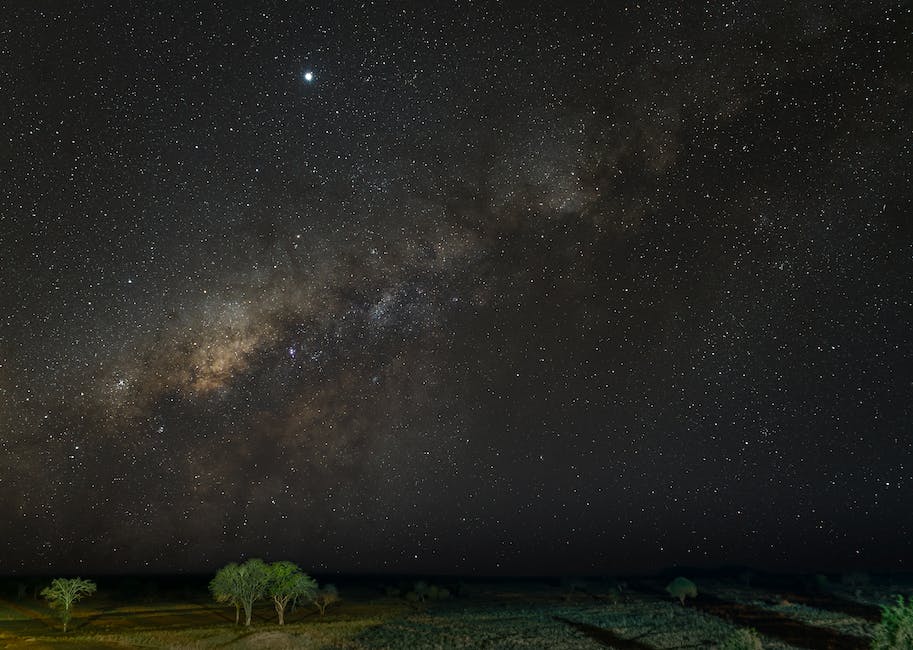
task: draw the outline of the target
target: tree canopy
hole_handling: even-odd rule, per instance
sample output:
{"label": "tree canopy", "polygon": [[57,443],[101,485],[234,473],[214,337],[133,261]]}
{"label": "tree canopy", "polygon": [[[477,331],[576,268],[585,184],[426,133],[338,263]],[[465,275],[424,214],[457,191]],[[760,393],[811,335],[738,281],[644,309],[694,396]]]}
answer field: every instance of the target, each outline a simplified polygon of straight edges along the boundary
{"label": "tree canopy", "polygon": [[311,600],[317,594],[317,582],[305,573],[295,564],[289,561],[278,561],[267,566],[269,575],[267,589],[267,594],[272,600],[278,616],[279,624],[283,626],[285,609],[290,601],[297,601],[298,599]]}
{"label": "tree canopy", "polygon": [[232,563],[219,570],[209,585],[210,590],[217,602],[230,603],[236,607],[236,622],[239,614],[238,607],[243,607],[245,614],[245,625],[250,626],[253,604],[266,595],[271,575],[268,564],[259,559],[251,559],[240,565]]}

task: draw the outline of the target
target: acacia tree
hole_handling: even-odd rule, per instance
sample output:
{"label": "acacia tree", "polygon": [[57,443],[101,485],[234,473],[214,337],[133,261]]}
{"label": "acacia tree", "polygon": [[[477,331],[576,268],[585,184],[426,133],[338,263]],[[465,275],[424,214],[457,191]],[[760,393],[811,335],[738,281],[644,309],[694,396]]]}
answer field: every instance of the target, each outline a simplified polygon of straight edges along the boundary
{"label": "acacia tree", "polygon": [[218,571],[213,579],[209,584],[209,589],[216,601],[220,603],[227,603],[235,607],[236,611],[236,618],[235,623],[238,624],[240,620],[240,614],[241,602],[238,596],[237,580],[239,575],[239,566],[235,563],[231,563]]}
{"label": "acacia tree", "polygon": [[84,597],[91,595],[97,590],[96,584],[89,580],[78,578],[70,579],[58,578],[53,580],[50,586],[43,589],[41,594],[49,603],[52,608],[59,609],[63,625],[63,630],[66,634],[71,615],[73,605]]}
{"label": "acacia tree", "polygon": [[250,627],[253,604],[265,595],[270,576],[268,565],[259,559],[251,559],[241,565],[230,564],[220,570],[210,584],[210,589],[218,602],[226,602],[243,607],[245,614],[245,625]]}
{"label": "acacia tree", "polygon": [[683,577],[678,577],[668,584],[665,590],[672,596],[678,599],[683,607],[686,597],[696,598],[698,594],[696,585],[691,581]]}
{"label": "acacia tree", "polygon": [[327,584],[318,590],[312,600],[313,604],[318,608],[320,615],[324,615],[327,607],[340,599],[337,588],[331,584]]}
{"label": "acacia tree", "polygon": [[279,625],[284,625],[284,615],[285,609],[289,602],[300,599],[309,600],[313,598],[317,591],[317,584],[315,580],[301,571],[300,567],[289,561],[279,561],[271,564],[267,567],[269,575],[266,592],[272,600],[278,616]]}

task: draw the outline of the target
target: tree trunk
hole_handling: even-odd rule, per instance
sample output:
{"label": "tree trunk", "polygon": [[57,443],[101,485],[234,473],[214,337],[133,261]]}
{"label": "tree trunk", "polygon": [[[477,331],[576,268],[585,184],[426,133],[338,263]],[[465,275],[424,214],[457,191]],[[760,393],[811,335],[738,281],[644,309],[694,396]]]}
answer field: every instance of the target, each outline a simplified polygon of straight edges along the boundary
{"label": "tree trunk", "polygon": [[244,603],[245,617],[245,626],[250,626],[251,622],[252,608],[252,603]]}
{"label": "tree trunk", "polygon": [[235,620],[236,625],[239,624],[240,616],[240,605],[237,603],[235,603],[236,611],[236,622]]}
{"label": "tree trunk", "polygon": [[288,597],[273,596],[274,605],[278,616],[279,625],[284,625],[284,611],[289,601]]}

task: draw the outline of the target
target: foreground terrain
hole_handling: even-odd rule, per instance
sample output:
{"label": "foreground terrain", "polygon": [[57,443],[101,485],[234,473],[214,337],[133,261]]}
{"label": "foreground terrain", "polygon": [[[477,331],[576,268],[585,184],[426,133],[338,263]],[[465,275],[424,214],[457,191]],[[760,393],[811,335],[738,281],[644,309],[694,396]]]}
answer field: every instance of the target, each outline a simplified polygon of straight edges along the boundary
{"label": "foreground terrain", "polygon": [[436,581],[453,595],[445,599],[421,601],[409,596],[409,581],[355,581],[339,584],[343,599],[320,616],[312,605],[300,606],[286,616],[286,626],[277,626],[274,610],[264,601],[257,606],[251,628],[234,625],[234,608],[216,605],[206,593],[204,581],[101,581],[98,594],[76,606],[70,632],[64,636],[54,612],[35,596],[38,582],[10,582],[0,594],[0,648],[319,648],[358,650],[372,648],[559,648],[645,650],[680,648],[714,648],[738,628],[751,627],[760,633],[764,649],[800,648],[846,650],[866,649],[880,614],[878,606],[890,602],[893,594],[913,592],[910,582],[886,578],[860,584],[824,583],[807,579],[778,577],[764,580],[696,579],[701,595],[682,606],[663,592],[665,579],[626,580],[479,582],[467,584],[449,578]]}

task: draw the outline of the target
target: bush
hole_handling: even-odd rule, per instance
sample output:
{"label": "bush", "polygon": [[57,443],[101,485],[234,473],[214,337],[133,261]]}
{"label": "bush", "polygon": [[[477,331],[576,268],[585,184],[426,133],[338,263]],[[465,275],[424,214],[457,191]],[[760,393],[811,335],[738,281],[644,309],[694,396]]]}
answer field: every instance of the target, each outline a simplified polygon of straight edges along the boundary
{"label": "bush", "polygon": [[340,598],[337,588],[332,584],[327,584],[317,591],[312,601],[319,611],[321,615],[324,615],[327,607],[332,604],[338,602]]}
{"label": "bush", "polygon": [[861,587],[870,584],[870,577],[868,573],[864,571],[855,571],[843,574],[841,578],[843,585],[853,588]]}
{"label": "bush", "polygon": [[814,577],[814,582],[815,588],[819,591],[826,592],[831,590],[832,586],[827,576],[823,574],[816,574]]}
{"label": "bush", "polygon": [[898,596],[896,605],[882,607],[882,620],[876,627],[871,650],[908,650],[913,647],[913,596],[905,602],[903,596]]}
{"label": "bush", "polygon": [[413,590],[406,594],[406,599],[411,602],[424,602],[428,600],[436,601],[449,599],[451,595],[450,591],[446,588],[434,585],[430,585],[424,581],[419,581],[414,583]]}
{"label": "bush", "polygon": [[760,638],[755,630],[749,628],[747,629],[740,629],[735,631],[727,637],[719,646],[719,650],[762,650],[763,646]]}
{"label": "bush", "polygon": [[691,581],[683,577],[678,577],[668,584],[665,590],[672,596],[678,599],[683,606],[686,597],[696,598],[698,594],[696,585]]}
{"label": "bush", "polygon": [[575,595],[580,594],[585,594],[587,591],[587,585],[585,581],[577,579],[565,578],[561,582],[564,593],[564,599],[568,601],[572,600]]}
{"label": "bush", "polygon": [[739,573],[739,579],[746,588],[750,588],[751,582],[755,576],[753,572],[749,570],[746,570]]}
{"label": "bush", "polygon": [[612,605],[617,605],[621,601],[621,597],[619,593],[615,591],[609,591],[600,597],[605,601],[606,601]]}

